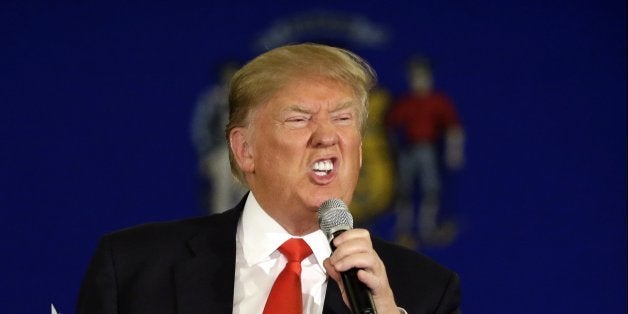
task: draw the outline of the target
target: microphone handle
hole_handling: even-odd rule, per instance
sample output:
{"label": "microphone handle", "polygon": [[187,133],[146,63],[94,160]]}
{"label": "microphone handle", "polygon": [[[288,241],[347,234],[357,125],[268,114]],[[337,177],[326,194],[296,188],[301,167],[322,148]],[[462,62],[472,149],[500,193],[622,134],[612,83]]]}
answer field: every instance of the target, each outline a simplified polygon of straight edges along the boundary
{"label": "microphone handle", "polygon": [[[351,308],[353,314],[376,314],[377,312],[372,297],[370,289],[358,279],[357,274],[359,269],[353,268],[341,273],[341,276],[347,297],[348,297]],[[336,237],[346,230],[340,230],[332,234]],[[330,244],[333,252],[336,248],[331,241]]]}

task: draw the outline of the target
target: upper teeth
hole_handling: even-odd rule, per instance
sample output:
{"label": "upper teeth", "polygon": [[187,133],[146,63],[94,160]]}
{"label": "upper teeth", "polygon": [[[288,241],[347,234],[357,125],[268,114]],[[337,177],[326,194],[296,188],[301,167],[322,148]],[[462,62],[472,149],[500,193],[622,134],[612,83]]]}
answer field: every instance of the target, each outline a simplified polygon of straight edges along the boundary
{"label": "upper teeth", "polygon": [[314,163],[313,168],[314,171],[329,171],[333,170],[333,163],[330,161],[332,160],[323,160]]}

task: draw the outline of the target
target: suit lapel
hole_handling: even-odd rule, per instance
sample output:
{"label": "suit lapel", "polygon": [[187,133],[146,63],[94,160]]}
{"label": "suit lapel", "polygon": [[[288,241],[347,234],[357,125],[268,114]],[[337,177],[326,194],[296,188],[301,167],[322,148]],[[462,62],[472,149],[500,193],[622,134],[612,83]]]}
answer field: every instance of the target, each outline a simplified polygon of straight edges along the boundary
{"label": "suit lapel", "polygon": [[214,313],[232,313],[233,283],[233,267],[229,267],[223,263],[217,262],[212,257],[205,257],[195,259],[178,265],[175,270],[175,283],[177,291],[177,305],[179,314]]}
{"label": "suit lapel", "polygon": [[242,211],[245,197],[235,209],[226,212],[215,217],[216,219],[201,232],[191,239],[188,244],[192,257],[175,266],[174,277],[177,299],[178,314],[225,313],[232,313],[233,307],[233,296],[235,265],[235,237],[238,221]]}

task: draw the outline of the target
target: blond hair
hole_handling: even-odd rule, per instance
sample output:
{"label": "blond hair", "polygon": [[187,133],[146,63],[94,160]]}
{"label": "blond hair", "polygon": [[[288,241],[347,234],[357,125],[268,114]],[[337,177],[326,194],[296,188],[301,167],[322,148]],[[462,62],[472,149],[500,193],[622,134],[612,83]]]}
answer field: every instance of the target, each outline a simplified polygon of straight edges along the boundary
{"label": "blond hair", "polygon": [[[245,65],[235,73],[231,81],[229,96],[229,120],[225,130],[227,142],[230,146],[230,133],[234,128],[247,126],[250,122],[251,114],[258,106],[265,103],[291,81],[302,78],[319,77],[345,84],[353,89],[356,97],[363,104],[359,108],[359,121],[360,131],[363,132],[366,122],[367,112],[368,94],[376,81],[376,74],[364,59],[347,50],[319,44],[306,43],[283,46],[273,49],[257,57]],[[230,148],[229,155],[232,174],[241,182],[246,185],[243,174],[235,161],[233,153]]]}

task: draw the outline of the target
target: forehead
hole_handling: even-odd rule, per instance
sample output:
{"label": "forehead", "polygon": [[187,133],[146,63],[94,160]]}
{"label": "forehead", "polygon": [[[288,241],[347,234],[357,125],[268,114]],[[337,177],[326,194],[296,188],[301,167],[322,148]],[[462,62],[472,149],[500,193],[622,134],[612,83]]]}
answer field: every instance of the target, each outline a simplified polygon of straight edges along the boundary
{"label": "forehead", "polygon": [[301,78],[289,81],[277,90],[267,103],[282,107],[296,107],[326,105],[333,107],[347,107],[358,104],[358,98],[354,89],[346,83],[327,78],[313,77],[311,78]]}

